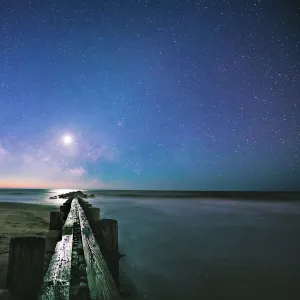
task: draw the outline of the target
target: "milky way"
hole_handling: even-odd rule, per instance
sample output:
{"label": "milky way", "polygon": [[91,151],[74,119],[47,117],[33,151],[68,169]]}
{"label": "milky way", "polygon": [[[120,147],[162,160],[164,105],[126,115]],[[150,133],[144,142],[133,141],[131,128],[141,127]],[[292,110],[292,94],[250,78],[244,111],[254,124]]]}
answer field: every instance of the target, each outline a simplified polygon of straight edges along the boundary
{"label": "milky way", "polygon": [[[0,37],[0,186],[59,187],[84,187],[146,189],[252,190],[269,189],[294,189],[300,186],[300,29],[300,11],[298,1],[165,1],[146,0],[106,1],[37,1],[3,0],[0,11],[1,26]],[[62,137],[69,133],[75,141],[68,148],[61,144]]]}

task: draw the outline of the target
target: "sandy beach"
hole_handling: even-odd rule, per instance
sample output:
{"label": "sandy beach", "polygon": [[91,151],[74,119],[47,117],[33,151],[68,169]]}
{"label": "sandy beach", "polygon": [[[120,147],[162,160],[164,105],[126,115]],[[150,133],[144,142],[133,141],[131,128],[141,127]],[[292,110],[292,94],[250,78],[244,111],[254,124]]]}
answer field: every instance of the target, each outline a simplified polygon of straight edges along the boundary
{"label": "sandy beach", "polygon": [[10,238],[20,236],[29,236],[34,235],[41,236],[45,236],[48,230],[49,224],[49,215],[50,211],[57,210],[58,207],[47,205],[16,203],[11,203],[5,202],[0,204],[0,289],[5,287],[8,262],[9,246]]}

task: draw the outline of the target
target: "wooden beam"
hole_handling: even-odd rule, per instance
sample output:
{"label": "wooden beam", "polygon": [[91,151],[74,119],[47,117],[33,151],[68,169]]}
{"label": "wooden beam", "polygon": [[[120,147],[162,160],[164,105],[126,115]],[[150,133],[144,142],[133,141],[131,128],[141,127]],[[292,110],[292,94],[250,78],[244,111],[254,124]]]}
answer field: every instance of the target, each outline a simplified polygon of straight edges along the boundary
{"label": "wooden beam", "polygon": [[73,226],[73,243],[72,252],[71,271],[70,294],[70,300],[90,300],[90,293],[88,285],[86,270],[86,264],[85,260],[84,255],[81,232],[78,216],[77,215],[77,219]]}
{"label": "wooden beam", "polygon": [[115,300],[120,299],[120,295],[116,285],[107,265],[103,257],[98,244],[93,234],[92,230],[85,214],[77,199],[74,199],[73,202],[77,206],[81,229],[84,254],[87,267],[87,273],[88,283],[90,291],[90,295],[92,299],[101,300]]}
{"label": "wooden beam", "polygon": [[73,226],[76,219],[76,205],[72,202],[70,211],[63,227],[62,234],[62,240],[57,243],[56,246],[55,251],[50,262],[49,267],[45,276],[44,279],[40,295],[40,300],[53,300],[57,299],[62,300],[69,300],[70,283],[71,275],[71,260],[72,254],[73,232]]}

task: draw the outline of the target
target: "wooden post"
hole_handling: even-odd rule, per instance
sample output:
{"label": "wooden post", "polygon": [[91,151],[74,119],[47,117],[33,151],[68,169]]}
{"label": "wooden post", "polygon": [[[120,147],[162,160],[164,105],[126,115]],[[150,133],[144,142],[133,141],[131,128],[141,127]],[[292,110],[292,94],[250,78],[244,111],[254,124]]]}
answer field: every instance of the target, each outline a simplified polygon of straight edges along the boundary
{"label": "wooden post", "polygon": [[46,236],[45,243],[44,263],[44,274],[46,273],[53,254],[54,254],[56,245],[62,238],[62,230],[49,230]]}
{"label": "wooden post", "polygon": [[54,212],[50,212],[50,225],[49,229],[52,230],[61,230],[62,228],[63,214],[62,212],[52,211]]}
{"label": "wooden post", "polygon": [[18,237],[10,239],[9,262],[7,280],[7,287],[11,294],[17,299],[38,299],[38,295],[41,285],[43,277],[44,254],[45,244],[45,239],[42,237],[34,237]]}
{"label": "wooden post", "polygon": [[86,202],[82,202],[81,206],[84,212],[85,213],[87,218],[90,223],[92,223],[91,220],[91,214],[92,208],[92,204],[91,204],[87,202],[85,203]]}
{"label": "wooden post", "polygon": [[89,218],[88,216],[89,222],[94,232],[95,225],[95,223],[96,225],[100,218],[100,210],[99,208],[95,208],[93,207],[89,209]]}
{"label": "wooden post", "polygon": [[91,211],[91,221],[94,222],[99,221],[100,217],[100,210],[101,209],[97,208],[94,207],[90,209]]}
{"label": "wooden post", "polygon": [[97,239],[100,243],[100,245],[101,251],[106,252],[117,252],[119,251],[118,244],[118,224],[116,220],[112,219],[103,219],[98,221],[97,222],[97,228],[96,233]]}
{"label": "wooden post", "polygon": [[58,241],[62,240],[62,233],[63,217],[63,213],[61,212],[50,212],[50,223],[49,230],[46,236],[45,244],[44,263],[44,274],[45,274],[48,268],[50,261],[55,250],[56,245]]}
{"label": "wooden post", "polygon": [[63,220],[65,221],[67,218],[69,211],[68,205],[67,204],[63,204],[65,205],[60,206],[60,212],[64,213],[63,214]]}
{"label": "wooden post", "polygon": [[99,245],[104,258],[118,288],[119,288],[119,260],[120,258],[118,242],[118,224],[116,220],[112,219],[103,219],[96,222],[94,228],[95,233],[95,237]]}

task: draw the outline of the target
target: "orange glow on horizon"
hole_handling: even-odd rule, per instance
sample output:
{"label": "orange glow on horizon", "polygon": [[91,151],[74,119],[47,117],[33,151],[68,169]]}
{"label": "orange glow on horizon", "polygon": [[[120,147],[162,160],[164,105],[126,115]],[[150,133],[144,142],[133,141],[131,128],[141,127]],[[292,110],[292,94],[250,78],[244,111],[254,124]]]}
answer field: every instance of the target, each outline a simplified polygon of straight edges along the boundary
{"label": "orange glow on horizon", "polygon": [[58,189],[79,188],[83,188],[84,184],[81,183],[81,184],[69,182],[61,182],[45,181],[41,181],[34,179],[1,179],[0,182],[0,188],[18,188],[47,189],[58,188]]}

